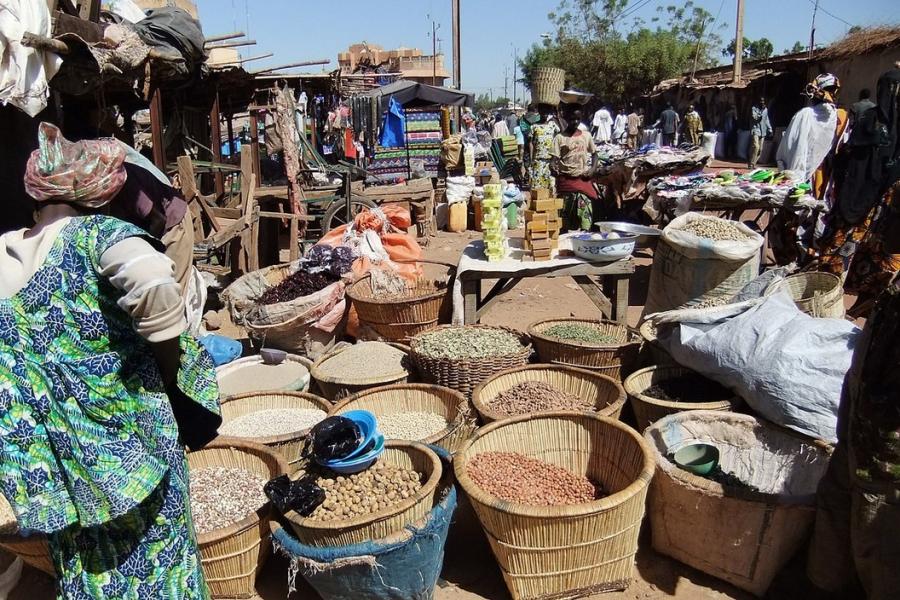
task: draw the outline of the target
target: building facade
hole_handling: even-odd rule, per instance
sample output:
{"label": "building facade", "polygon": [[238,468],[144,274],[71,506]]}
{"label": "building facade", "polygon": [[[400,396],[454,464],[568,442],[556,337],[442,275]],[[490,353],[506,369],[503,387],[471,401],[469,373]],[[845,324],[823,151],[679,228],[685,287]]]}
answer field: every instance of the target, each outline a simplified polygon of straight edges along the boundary
{"label": "building facade", "polygon": [[347,51],[338,54],[338,62],[342,75],[373,72],[400,73],[400,78],[441,86],[450,76],[445,67],[443,54],[425,55],[421,50],[414,48],[401,48],[386,51],[382,46],[363,42],[349,46]]}

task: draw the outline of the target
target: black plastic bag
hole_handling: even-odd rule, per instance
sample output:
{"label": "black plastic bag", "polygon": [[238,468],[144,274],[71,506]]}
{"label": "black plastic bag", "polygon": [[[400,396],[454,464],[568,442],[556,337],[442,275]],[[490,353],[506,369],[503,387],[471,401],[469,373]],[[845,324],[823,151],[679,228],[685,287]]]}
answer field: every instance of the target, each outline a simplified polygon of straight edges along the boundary
{"label": "black plastic bag", "polygon": [[310,431],[304,453],[305,457],[311,458],[317,462],[342,459],[356,450],[363,441],[361,432],[357,424],[351,420],[340,416],[333,416],[325,419],[314,426]]}
{"label": "black plastic bag", "polygon": [[325,501],[326,492],[308,476],[292,482],[286,475],[282,475],[267,482],[264,487],[264,492],[282,515],[292,510],[304,517],[311,515],[317,507]]}

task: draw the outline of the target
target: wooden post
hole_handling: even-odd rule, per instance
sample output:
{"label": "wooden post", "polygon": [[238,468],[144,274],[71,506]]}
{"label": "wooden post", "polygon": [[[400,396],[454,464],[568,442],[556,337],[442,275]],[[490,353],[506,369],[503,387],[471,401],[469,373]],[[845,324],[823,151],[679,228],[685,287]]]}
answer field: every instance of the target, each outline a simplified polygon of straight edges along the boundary
{"label": "wooden post", "polygon": [[164,172],[166,168],[166,158],[163,135],[162,110],[162,101],[160,88],[157,88],[152,92],[150,106],[151,136],[154,163],[157,168]]}
{"label": "wooden post", "polygon": [[735,51],[733,71],[733,83],[740,83],[742,76],[743,33],[744,0],[737,0],[736,34],[735,41]]}
{"label": "wooden post", "polygon": [[234,138],[233,125],[233,115],[230,114],[226,116],[226,128],[228,140],[229,157],[232,157],[235,152]]}
{"label": "wooden post", "polygon": [[[221,130],[219,108],[219,99],[218,92],[216,92],[213,103],[210,110],[211,144],[212,158],[213,162],[222,163],[221,144]],[[221,196],[224,192],[224,175],[221,171],[216,170],[214,176],[216,196]]]}
{"label": "wooden post", "polygon": [[252,166],[253,172],[256,177],[257,182],[261,182],[260,169],[259,144],[258,127],[258,110],[251,110],[249,123],[250,131],[250,144],[249,144],[252,156]]}

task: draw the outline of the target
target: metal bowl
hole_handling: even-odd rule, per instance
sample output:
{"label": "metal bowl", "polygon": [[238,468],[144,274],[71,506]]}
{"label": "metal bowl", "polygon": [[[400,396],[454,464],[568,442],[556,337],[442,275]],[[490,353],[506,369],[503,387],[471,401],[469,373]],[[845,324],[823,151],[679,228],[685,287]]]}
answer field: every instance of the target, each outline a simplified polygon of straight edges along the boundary
{"label": "metal bowl", "polygon": [[615,232],[622,234],[629,234],[638,236],[636,240],[636,247],[640,248],[647,247],[651,248],[655,247],[661,235],[662,231],[655,228],[637,224],[624,222],[596,222],[595,225],[601,233]]}
{"label": "metal bowl", "polygon": [[559,92],[560,100],[565,103],[570,103],[584,105],[593,98],[594,94],[576,91],[574,90],[564,90]]}
{"label": "metal bowl", "polygon": [[628,257],[633,253],[637,236],[617,234],[614,238],[607,237],[609,233],[584,233],[576,235],[571,238],[573,251],[578,257],[591,261],[614,261]]}

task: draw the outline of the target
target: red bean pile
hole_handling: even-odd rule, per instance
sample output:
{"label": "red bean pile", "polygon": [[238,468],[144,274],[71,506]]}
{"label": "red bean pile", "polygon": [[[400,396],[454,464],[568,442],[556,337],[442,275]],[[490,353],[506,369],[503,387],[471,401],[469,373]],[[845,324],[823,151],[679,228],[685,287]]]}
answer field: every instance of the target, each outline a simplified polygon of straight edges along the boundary
{"label": "red bean pile", "polygon": [[468,474],[475,483],[486,492],[506,501],[537,506],[558,506],[585,503],[605,496],[600,485],[594,483],[585,476],[575,474],[561,467],[517,453],[505,452],[484,452],[474,457],[468,465]]}
{"label": "red bean pile", "polygon": [[502,392],[488,402],[488,407],[491,411],[510,416],[542,411],[563,410],[586,411],[596,411],[595,403],[590,400],[573,395],[563,391],[548,383],[536,381],[527,381],[516,385]]}
{"label": "red bean pile", "polygon": [[266,290],[258,300],[259,304],[266,305],[289,301],[294,299],[312,294],[319,291],[338,280],[340,278],[326,271],[310,273],[302,269],[289,276],[277,285]]}

